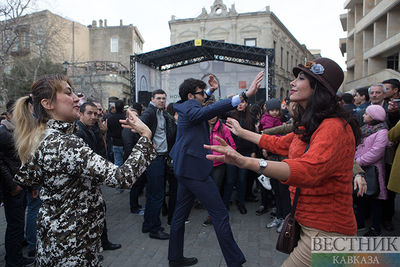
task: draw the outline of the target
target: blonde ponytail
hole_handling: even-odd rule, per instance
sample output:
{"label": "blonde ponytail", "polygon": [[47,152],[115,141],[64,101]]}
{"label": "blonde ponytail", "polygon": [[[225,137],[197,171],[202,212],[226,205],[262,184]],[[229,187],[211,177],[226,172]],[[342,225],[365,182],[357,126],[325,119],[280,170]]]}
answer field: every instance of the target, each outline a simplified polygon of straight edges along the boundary
{"label": "blonde ponytail", "polygon": [[22,163],[24,163],[28,160],[30,156],[37,148],[42,138],[42,136],[47,126],[45,123],[35,122],[30,106],[29,96],[25,96],[18,99],[15,105],[13,113],[13,120],[15,124],[14,136],[17,150]]}
{"label": "blonde ponytail", "polygon": [[[43,134],[47,127],[47,122],[51,118],[46,109],[42,106],[41,101],[46,98],[52,102],[56,100],[56,93],[63,90],[61,82],[66,82],[72,87],[72,81],[66,76],[57,73],[56,75],[43,77],[33,82],[31,89],[31,96],[23,97],[17,100],[13,114],[16,127],[14,131],[16,146],[20,159],[24,163],[28,160],[31,154],[35,152],[43,138]],[[36,115],[36,121],[33,117],[32,113]],[[31,110],[31,103],[33,111]]]}

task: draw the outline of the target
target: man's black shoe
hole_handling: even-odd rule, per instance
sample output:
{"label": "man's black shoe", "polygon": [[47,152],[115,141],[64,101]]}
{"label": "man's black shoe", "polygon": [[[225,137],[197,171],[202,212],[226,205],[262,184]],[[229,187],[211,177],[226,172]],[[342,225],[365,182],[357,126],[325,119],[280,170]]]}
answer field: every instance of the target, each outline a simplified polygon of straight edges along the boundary
{"label": "man's black shoe", "polygon": [[150,232],[149,235],[149,237],[154,239],[165,240],[169,239],[169,237],[170,237],[168,233],[163,232],[163,230],[159,230],[159,231],[152,233],[154,232]]}
{"label": "man's black shoe", "polygon": [[33,266],[33,265],[35,261],[35,259],[33,258],[29,258],[23,257],[23,265],[24,267],[28,267]]}
{"label": "man's black shoe", "polygon": [[246,208],[243,204],[238,203],[238,205],[237,205],[239,210],[241,214],[246,214],[247,213],[247,209]]}
{"label": "man's black shoe", "polygon": [[[151,231],[148,229],[146,229],[142,227],[142,233],[148,233]],[[163,227],[161,227],[160,230],[163,231],[166,229]]]}
{"label": "man's black shoe", "polygon": [[188,266],[195,265],[198,261],[198,259],[194,257],[190,258],[182,257],[181,259],[175,260],[170,260],[169,262],[169,266],[171,267],[175,267]]}
{"label": "man's black shoe", "polygon": [[104,260],[104,256],[102,255],[98,255],[98,257],[99,261],[103,261]]}
{"label": "man's black shoe", "polygon": [[121,248],[121,244],[114,244],[110,242],[104,245],[102,245],[104,251],[105,250],[114,250],[119,249]]}

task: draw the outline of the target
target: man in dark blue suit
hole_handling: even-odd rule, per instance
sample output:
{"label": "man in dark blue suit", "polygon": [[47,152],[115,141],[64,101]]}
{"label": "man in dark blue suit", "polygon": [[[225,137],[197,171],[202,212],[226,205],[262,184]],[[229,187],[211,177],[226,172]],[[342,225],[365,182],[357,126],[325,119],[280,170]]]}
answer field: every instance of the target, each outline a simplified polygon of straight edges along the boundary
{"label": "man in dark blue suit", "polygon": [[210,144],[210,134],[207,120],[233,109],[244,99],[256,94],[265,73],[261,71],[255,78],[248,91],[205,107],[201,105],[218,87],[218,83],[214,76],[210,75],[209,82],[211,88],[205,92],[206,85],[203,81],[194,79],[186,79],[179,88],[180,101],[174,105],[174,109],[178,114],[178,127],[176,141],[170,153],[173,162],[174,172],[178,182],[177,202],[171,225],[168,257],[170,266],[191,266],[199,261],[195,258],[187,258],[183,256],[185,221],[189,214],[195,198],[199,200],[209,212],[223,255],[228,266],[240,266],[246,261],[244,256],[233,237],[229,222],[229,216],[216,185],[210,176],[213,163],[206,159],[206,154],[212,153],[204,149],[203,144]]}

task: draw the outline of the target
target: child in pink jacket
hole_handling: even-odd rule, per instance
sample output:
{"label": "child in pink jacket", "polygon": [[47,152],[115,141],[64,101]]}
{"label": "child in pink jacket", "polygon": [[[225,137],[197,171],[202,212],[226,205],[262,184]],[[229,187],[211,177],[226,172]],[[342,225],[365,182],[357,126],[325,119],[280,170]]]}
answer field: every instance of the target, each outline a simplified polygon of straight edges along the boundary
{"label": "child in pink jacket", "polygon": [[[266,189],[268,186],[268,180],[269,180],[274,193],[274,196],[277,210],[276,211],[276,217],[272,218],[274,219],[266,225],[266,228],[270,228],[277,227],[277,232],[280,233],[282,229],[285,216],[290,212],[290,195],[289,190],[287,185],[281,184],[278,180],[272,179],[272,180],[267,177],[266,176],[263,185]],[[272,128],[283,124],[280,117],[281,115],[281,104],[279,99],[274,98],[266,102],[266,107],[267,111],[262,117],[260,123],[260,129],[262,130]],[[280,161],[283,159],[279,155],[269,154],[266,159]],[[265,177],[260,177],[261,180]]]}
{"label": "child in pink jacket", "polygon": [[266,113],[263,114],[261,119],[260,122],[260,130],[268,129],[271,128],[282,125],[284,123],[282,123],[280,118],[281,112],[281,105],[279,100],[275,98],[274,98],[266,102]]}
{"label": "child in pink jacket", "polygon": [[385,181],[385,171],[384,160],[385,148],[389,145],[387,124],[385,122],[386,112],[382,106],[378,105],[370,105],[367,108],[363,116],[364,124],[361,128],[362,136],[362,141],[360,145],[358,145],[355,155],[355,160],[361,167],[370,166],[376,166],[378,173],[379,188],[380,190],[379,195],[372,197],[365,196],[357,198],[357,212],[356,216],[358,228],[360,229],[365,227],[365,222],[364,222],[366,211],[370,206],[372,218],[372,225],[367,233],[363,234],[366,236],[378,236],[381,232],[380,226],[383,214],[383,200],[387,199],[387,191]]}

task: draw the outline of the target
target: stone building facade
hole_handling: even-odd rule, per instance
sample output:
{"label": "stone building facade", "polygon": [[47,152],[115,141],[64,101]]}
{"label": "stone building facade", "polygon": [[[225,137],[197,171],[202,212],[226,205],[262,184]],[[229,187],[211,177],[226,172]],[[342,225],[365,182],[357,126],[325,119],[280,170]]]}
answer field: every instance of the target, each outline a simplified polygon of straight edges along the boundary
{"label": "stone building facade", "polygon": [[53,62],[63,64],[66,72],[72,79],[76,86],[76,91],[86,93],[92,98],[99,98],[104,106],[108,105],[109,99],[128,99],[130,95],[128,74],[129,56],[133,54],[142,52],[144,40],[136,26],[123,24],[122,19],[119,26],[108,26],[106,20],[93,21],[91,25],[86,26],[79,23],[62,17],[47,10],[26,15],[22,18],[19,26],[21,33],[16,44],[13,48],[13,57],[26,57],[35,58],[43,51]]}
{"label": "stone building facade", "polygon": [[[222,0],[215,0],[208,13],[205,7],[203,8],[200,15],[194,18],[178,19],[173,15],[169,22],[171,45],[195,39],[204,39],[264,48],[273,48],[275,51],[275,75],[272,86],[276,91],[275,97],[283,98],[289,95],[290,86],[289,84],[293,77],[291,71],[294,66],[314,58],[310,51],[304,45],[300,44],[273,12],[271,12],[268,5],[264,11],[244,13],[238,13],[235,8],[234,4],[228,9]],[[254,76],[254,71],[246,76],[244,82],[249,86]],[[212,62],[205,72],[214,70],[219,68],[212,65],[216,64],[227,64],[229,63]],[[229,84],[234,90],[226,93],[235,93],[239,88],[239,83]],[[242,72],[246,67],[242,66],[235,69],[237,73]],[[230,73],[227,82],[234,80],[234,74]],[[234,67],[230,66],[222,69],[231,71],[235,71]]]}
{"label": "stone building facade", "polygon": [[343,7],[348,10],[347,14],[340,15],[343,30],[347,32],[347,37],[340,39],[340,47],[342,54],[346,56],[347,72],[346,79],[344,85],[344,91],[355,89],[384,81],[382,80],[393,78],[400,79],[399,57],[400,47],[400,0],[346,0]]}

